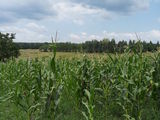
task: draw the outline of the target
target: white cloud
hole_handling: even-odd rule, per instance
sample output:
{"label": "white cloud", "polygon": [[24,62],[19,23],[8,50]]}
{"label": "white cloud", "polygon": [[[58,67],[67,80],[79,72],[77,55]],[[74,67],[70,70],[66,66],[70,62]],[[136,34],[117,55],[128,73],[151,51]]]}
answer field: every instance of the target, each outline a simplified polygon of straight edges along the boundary
{"label": "white cloud", "polygon": [[72,21],[77,24],[82,25],[84,24],[84,18],[89,16],[90,18],[93,17],[100,17],[108,19],[111,17],[111,13],[103,9],[99,8],[93,8],[87,5],[74,3],[68,2],[59,2],[55,4],[54,4],[52,8],[53,8],[55,12],[56,11],[57,14],[56,19],[61,20],[68,20]]}
{"label": "white cloud", "polygon": [[9,1],[11,0],[7,0],[3,1],[0,1],[1,2],[0,7],[0,15],[1,13],[0,20],[0,24],[2,24],[12,22],[16,22],[24,19],[33,20],[54,19],[52,20],[70,20],[77,24],[81,25],[84,23],[83,20],[83,19],[89,15],[92,17],[98,17],[96,16],[103,17],[106,19],[111,17],[110,12],[100,8],[94,8],[89,5],[85,4],[85,5],[80,3],[74,2],[69,1],[71,0],[60,0],[62,1],[54,0],[30,0],[20,0],[22,1],[15,0]]}
{"label": "white cloud", "polygon": [[152,30],[148,32],[141,32],[140,35],[141,35],[149,41],[149,40],[156,41],[160,41],[160,30]]}
{"label": "white cloud", "polygon": [[88,34],[85,32],[80,33],[83,35],[81,36],[86,36]]}
{"label": "white cloud", "polygon": [[52,11],[51,7],[50,0],[45,0],[47,1],[41,0],[20,0],[22,1],[16,0],[0,0],[0,13],[2,13],[0,17],[0,23],[10,22],[14,22],[25,19],[32,20],[40,20],[45,18],[45,19],[50,16],[55,16],[56,13],[53,11]]}
{"label": "white cloud", "polygon": [[[51,22],[59,21],[62,22],[70,22],[82,26],[86,25],[84,20],[101,20],[99,19],[107,20],[112,18],[116,16],[124,15],[147,9],[149,6],[149,0],[92,0],[19,0],[0,0],[0,31],[17,33],[17,37],[16,42],[41,42],[50,41],[50,35],[47,35],[51,32],[46,27],[52,24]],[[83,42],[86,40],[97,39],[101,39],[105,37],[109,37],[110,38],[114,37],[118,40],[119,39],[130,39],[135,38],[135,33],[126,33],[108,32],[104,32],[100,34],[88,34],[87,32],[76,34],[70,34],[69,36],[72,42]],[[153,31],[138,33],[145,38],[150,39],[152,38],[156,40],[159,39],[159,30],[151,30]],[[53,30],[56,25],[54,24],[53,28],[49,28]],[[50,24],[47,23],[49,20]],[[76,31],[75,29],[71,31]]]}
{"label": "white cloud", "polygon": [[30,22],[32,23],[27,23],[25,26],[26,28],[38,33],[42,34],[46,32],[48,32],[48,30],[44,27],[46,26],[35,24],[37,23]]}
{"label": "white cloud", "polygon": [[115,32],[106,32],[104,33],[103,31],[103,37],[106,37],[111,39],[114,38],[119,41],[120,40],[127,40],[127,41],[131,39],[137,40],[137,38],[136,34],[137,34],[139,38],[143,41],[144,40],[148,42],[151,41],[155,42],[160,41],[160,30],[150,30],[152,31],[142,32],[133,33],[135,32],[132,33],[128,32],[119,33]]}
{"label": "white cloud", "polygon": [[92,34],[90,35],[85,32],[80,33],[82,34],[76,34],[72,33],[69,35],[70,39],[71,42],[76,43],[81,43],[86,41],[95,39],[99,40],[103,37],[95,34]]}
{"label": "white cloud", "polygon": [[93,34],[91,35],[89,35],[87,40],[95,40],[93,39],[100,40],[101,38],[101,36]]}
{"label": "white cloud", "polygon": [[34,20],[38,20],[49,19],[64,20],[66,19],[71,20],[75,23],[81,25],[85,22],[82,21],[88,16],[97,18],[109,19],[115,16],[120,14],[118,13],[122,13],[126,15],[126,14],[146,9],[149,7],[149,0],[101,0],[101,2],[98,0],[70,0],[20,0],[22,1],[16,0],[11,0],[13,1],[7,0],[0,0],[1,4],[0,5],[0,15],[1,13],[0,19],[0,23],[9,22],[15,22],[23,19]]}
{"label": "white cloud", "polygon": [[29,23],[23,26],[24,27],[14,26],[1,26],[0,31],[4,33],[8,32],[11,33],[16,33],[16,39],[13,41],[18,42],[50,42],[50,35],[49,37],[47,29],[43,26],[39,25],[35,23]]}
{"label": "white cloud", "polygon": [[94,40],[92,39],[102,40],[103,38],[107,38],[112,39],[113,37],[116,41],[125,40],[127,41],[132,40],[137,40],[136,34],[137,34],[139,38],[143,41],[144,40],[148,42],[151,41],[155,42],[160,41],[160,30],[150,30],[152,31],[144,32],[133,33],[127,32],[122,32],[124,33],[116,32],[110,32],[104,31],[100,34],[90,34],[90,35],[88,34],[84,36],[85,35],[79,34],[73,34],[73,33],[71,34],[75,36],[74,37],[72,36],[73,37],[70,36],[71,41],[73,42],[77,42],[77,43],[81,42],[85,42],[87,40]]}
{"label": "white cloud", "polygon": [[77,43],[81,42],[81,37],[78,35],[71,33],[69,36],[71,40],[70,42],[73,42]]}
{"label": "white cloud", "polygon": [[83,25],[84,23],[84,21],[80,19],[78,19],[80,20],[77,19],[73,20],[74,23],[78,25]]}
{"label": "white cloud", "polygon": [[[17,42],[50,42],[50,34],[48,34],[48,32],[47,28],[41,25],[39,25],[35,23],[32,22],[27,24],[22,27],[16,26],[1,26],[0,31],[5,32],[17,33],[16,36],[16,40],[13,41]],[[67,38],[70,42],[77,43],[85,42],[86,41],[95,39],[100,40],[104,39],[102,38],[107,38],[111,39],[113,38],[117,41],[124,40],[128,41],[131,39],[137,40],[136,34],[133,32],[134,33],[128,32],[111,32],[103,31],[103,32],[95,34],[89,34],[86,32],[82,32],[78,34],[71,33]],[[137,32],[137,34],[141,40],[144,40],[148,42],[151,41],[155,42],[160,41],[160,30],[150,30],[152,31],[142,32]],[[66,39],[63,39],[58,42],[67,42]]]}
{"label": "white cloud", "polygon": [[78,0],[71,0],[73,1],[81,3],[86,4],[93,7],[102,8],[107,9],[105,10],[114,12],[127,14],[130,13],[141,10],[144,10],[149,8],[150,0],[100,0],[102,1],[96,0],[80,0],[82,1]]}

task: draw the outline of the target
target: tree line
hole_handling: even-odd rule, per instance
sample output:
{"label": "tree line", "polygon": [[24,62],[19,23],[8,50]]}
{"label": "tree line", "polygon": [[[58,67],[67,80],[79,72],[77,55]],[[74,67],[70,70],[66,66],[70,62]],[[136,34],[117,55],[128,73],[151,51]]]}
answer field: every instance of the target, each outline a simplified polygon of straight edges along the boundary
{"label": "tree line", "polygon": [[[115,39],[106,39],[106,38],[100,41],[97,40],[87,41],[84,43],[73,43],[69,42],[63,43],[56,43],[56,47],[58,52],[78,52],[95,53],[113,53],[117,52],[118,53],[122,53],[124,52],[126,48],[128,48],[132,51],[136,50],[139,51],[140,51],[139,46],[138,48],[139,43],[142,47],[142,51],[145,52],[152,52],[157,51],[160,46],[159,42],[155,43],[152,43],[152,41],[149,42],[143,41],[130,40],[129,42],[123,40],[118,42],[117,43]],[[52,51],[51,47],[50,49],[50,44],[52,43],[17,43],[20,49],[39,49],[41,51],[45,52]]]}
{"label": "tree line", "polygon": [[[143,41],[139,41],[131,40],[128,42],[123,40],[118,42],[117,43],[115,39],[106,39],[106,38],[100,41],[97,40],[87,41],[84,43],[73,43],[69,42],[63,43],[56,43],[56,48],[57,52],[77,52],[96,53],[118,53],[122,53],[127,49],[125,48],[129,48],[130,51],[138,51],[142,50],[144,52],[148,52],[146,51],[152,52],[157,51],[160,46],[159,42],[155,43]],[[18,57],[20,54],[19,49],[38,49],[41,51],[45,52],[52,51],[51,47],[51,43],[46,43],[48,42],[42,43],[15,43],[14,44],[13,39],[15,39],[15,34],[11,33],[12,34],[8,33],[5,34],[0,32],[0,61],[5,61],[10,58]],[[141,47],[138,46],[141,45]],[[141,48],[143,49],[140,49]]]}

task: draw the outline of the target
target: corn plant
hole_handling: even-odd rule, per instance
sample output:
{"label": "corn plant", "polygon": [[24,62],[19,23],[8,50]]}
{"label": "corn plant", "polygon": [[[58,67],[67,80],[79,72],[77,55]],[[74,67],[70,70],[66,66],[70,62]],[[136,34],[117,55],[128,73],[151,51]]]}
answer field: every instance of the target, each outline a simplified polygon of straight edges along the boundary
{"label": "corn plant", "polygon": [[160,87],[160,53],[155,53],[150,55],[142,53],[141,45],[132,52],[127,48],[124,54],[106,54],[102,57],[94,57],[90,58],[85,55],[81,58],[56,58],[56,48],[55,44],[52,44],[53,53],[51,58],[39,59],[41,58],[21,60],[10,60],[5,63],[0,63],[0,120],[14,119],[17,120],[82,120],[133,120],[148,120],[152,119],[156,120],[160,120],[160,93],[159,95]]}

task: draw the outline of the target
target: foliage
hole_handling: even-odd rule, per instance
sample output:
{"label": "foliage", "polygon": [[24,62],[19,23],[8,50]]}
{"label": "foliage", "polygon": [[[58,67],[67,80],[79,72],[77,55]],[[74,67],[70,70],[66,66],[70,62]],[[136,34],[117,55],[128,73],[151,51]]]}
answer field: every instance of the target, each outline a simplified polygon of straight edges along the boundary
{"label": "foliage", "polygon": [[[72,43],[68,42],[64,43],[58,43],[56,44],[57,48],[57,52],[76,52],[93,53],[124,53],[126,47],[129,47],[131,51],[135,51],[134,50],[139,47],[137,47],[137,43],[139,43],[140,42],[143,46],[143,52],[152,52],[157,51],[159,47],[160,47],[159,42],[155,43],[150,42],[148,43],[144,41],[140,41],[130,40],[128,44],[125,40],[124,42],[124,40],[116,42],[116,40],[114,39],[110,40],[105,38],[106,39],[104,39],[100,41],[97,40],[87,41],[84,43]],[[52,51],[52,49],[50,47],[50,43],[15,43],[22,49],[38,49],[45,52]]]}
{"label": "foliage", "polygon": [[160,53],[152,57],[143,55],[140,47],[138,52],[137,50],[130,54],[130,49],[125,49],[125,53],[123,55],[117,54],[114,55],[106,54],[107,58],[89,58],[86,56],[80,59],[73,58],[71,59],[62,58],[56,59],[56,50],[55,46],[52,46],[53,50],[53,56],[49,59],[20,60],[18,61],[12,60],[5,63],[0,63],[0,119],[3,120],[9,119],[22,120],[94,120],[147,120],[153,119],[154,120],[160,120],[160,113],[159,102],[160,98],[159,93],[160,89],[159,85],[160,83],[159,79],[160,71]]}
{"label": "foliage", "polygon": [[15,44],[14,42],[13,44],[13,39],[15,39],[15,34],[10,34],[8,33],[4,34],[0,32],[0,61],[6,61],[6,59],[13,58],[14,57],[18,57],[19,56],[19,52],[18,48]]}
{"label": "foliage", "polygon": [[51,51],[51,50],[48,44],[47,44],[40,46],[39,49],[41,52],[46,52]]}

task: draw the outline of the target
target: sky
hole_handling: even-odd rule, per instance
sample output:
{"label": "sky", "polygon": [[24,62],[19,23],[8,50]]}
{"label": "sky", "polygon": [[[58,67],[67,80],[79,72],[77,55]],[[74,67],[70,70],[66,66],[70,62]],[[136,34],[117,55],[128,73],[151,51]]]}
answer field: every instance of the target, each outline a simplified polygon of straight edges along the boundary
{"label": "sky", "polygon": [[7,32],[12,33],[16,33],[16,37],[15,42],[51,42],[51,36],[55,36],[56,31],[58,31],[58,42],[66,42],[81,43],[86,41],[95,39],[102,40],[103,38],[116,39],[116,41],[123,40],[137,39],[136,34],[138,35],[141,40],[156,42],[160,40],[160,0],[0,0],[0,32],[6,33]]}

